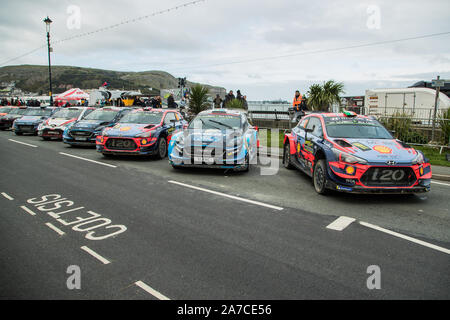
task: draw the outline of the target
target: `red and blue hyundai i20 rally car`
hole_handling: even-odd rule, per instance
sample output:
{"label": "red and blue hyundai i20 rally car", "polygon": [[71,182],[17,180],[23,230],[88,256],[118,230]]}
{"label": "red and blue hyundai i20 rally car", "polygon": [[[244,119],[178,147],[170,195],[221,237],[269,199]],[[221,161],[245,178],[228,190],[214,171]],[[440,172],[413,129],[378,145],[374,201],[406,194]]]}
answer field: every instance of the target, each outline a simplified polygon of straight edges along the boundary
{"label": "red and blue hyundai i20 rally car", "polygon": [[376,120],[370,117],[358,115],[353,112],[346,111],[342,113],[314,113],[304,117],[292,131],[285,135],[284,146],[283,164],[288,169],[297,168],[312,177],[314,188],[319,194],[323,194],[330,190],[359,193],[411,193],[426,192],[430,190],[431,176],[431,167],[429,162],[421,152],[396,139]]}
{"label": "red and blue hyundai i20 rally car", "polygon": [[119,120],[115,126],[105,128],[102,132],[96,139],[96,149],[105,156],[112,155],[155,155],[161,159],[167,156],[167,147],[173,134],[176,130],[180,130],[188,124],[182,117],[180,113],[175,110],[144,108],[131,111]]}

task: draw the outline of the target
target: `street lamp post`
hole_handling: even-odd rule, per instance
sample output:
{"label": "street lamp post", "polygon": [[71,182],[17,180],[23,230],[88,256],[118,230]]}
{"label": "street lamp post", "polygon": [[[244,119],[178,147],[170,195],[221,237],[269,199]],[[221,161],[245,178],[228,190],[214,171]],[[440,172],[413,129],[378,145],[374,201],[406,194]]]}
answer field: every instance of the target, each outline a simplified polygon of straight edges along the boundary
{"label": "street lamp post", "polygon": [[50,102],[50,106],[53,106],[52,87],[51,67],[51,61],[50,54],[51,50],[50,43],[50,25],[52,22],[52,20],[47,16],[43,21],[45,22],[46,26],[47,35],[48,53],[48,59],[49,79],[49,90]]}

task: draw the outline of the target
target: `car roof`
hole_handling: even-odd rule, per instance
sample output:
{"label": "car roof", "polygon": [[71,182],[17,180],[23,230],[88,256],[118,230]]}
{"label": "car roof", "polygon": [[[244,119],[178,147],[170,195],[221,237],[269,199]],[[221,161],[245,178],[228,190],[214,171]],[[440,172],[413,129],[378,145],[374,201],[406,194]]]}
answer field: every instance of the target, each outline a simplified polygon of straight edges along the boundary
{"label": "car roof", "polygon": [[222,114],[230,115],[239,116],[243,114],[243,111],[233,109],[219,108],[217,109],[212,109],[203,111],[199,113],[199,115],[214,114]]}
{"label": "car roof", "polygon": [[340,113],[332,113],[328,112],[314,113],[309,114],[308,117],[310,116],[314,116],[314,115],[323,117],[324,118],[337,118],[335,117],[342,118],[351,118],[368,119],[372,119],[369,117],[364,115],[360,115],[353,112],[347,112],[347,110],[344,114],[344,112]]}

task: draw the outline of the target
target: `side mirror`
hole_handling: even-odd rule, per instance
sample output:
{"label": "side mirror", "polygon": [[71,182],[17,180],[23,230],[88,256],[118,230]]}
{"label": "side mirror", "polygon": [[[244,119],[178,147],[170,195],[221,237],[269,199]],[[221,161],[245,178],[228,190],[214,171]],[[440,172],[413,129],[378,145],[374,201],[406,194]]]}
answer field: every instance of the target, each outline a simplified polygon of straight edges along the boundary
{"label": "side mirror", "polygon": [[304,130],[306,133],[310,133],[314,131],[314,128],[304,128]]}

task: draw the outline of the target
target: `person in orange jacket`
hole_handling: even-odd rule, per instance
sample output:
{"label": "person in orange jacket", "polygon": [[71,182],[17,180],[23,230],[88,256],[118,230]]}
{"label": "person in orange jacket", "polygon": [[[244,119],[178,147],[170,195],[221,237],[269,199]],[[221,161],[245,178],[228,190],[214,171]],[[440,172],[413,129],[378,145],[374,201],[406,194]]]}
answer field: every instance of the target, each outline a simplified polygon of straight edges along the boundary
{"label": "person in orange jacket", "polygon": [[293,101],[293,108],[295,113],[294,116],[293,122],[295,122],[296,123],[301,117],[304,114],[302,108],[303,98],[299,90],[296,90],[295,95]]}

